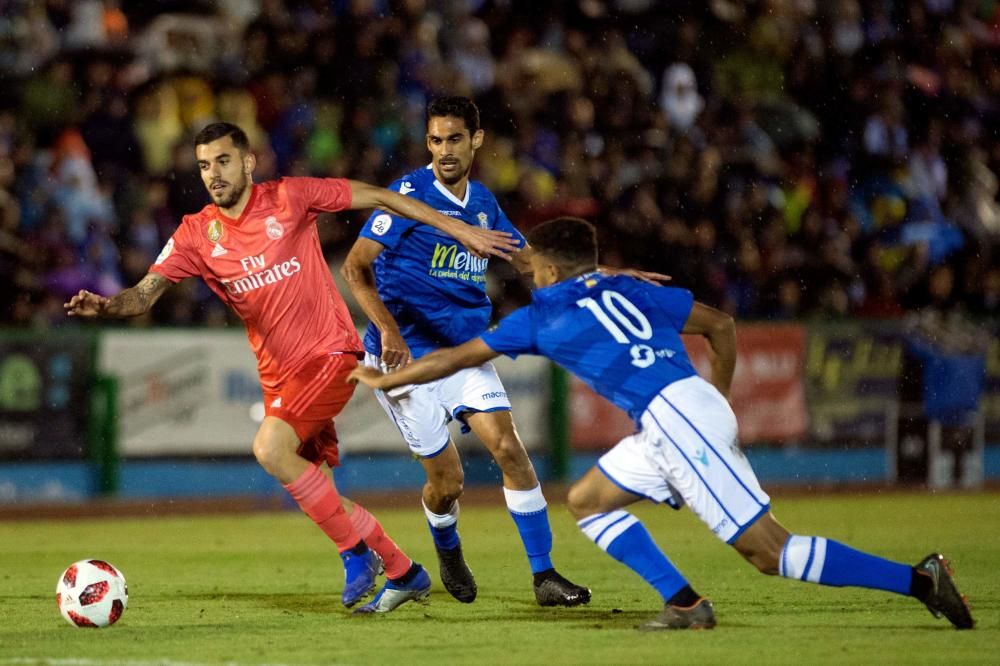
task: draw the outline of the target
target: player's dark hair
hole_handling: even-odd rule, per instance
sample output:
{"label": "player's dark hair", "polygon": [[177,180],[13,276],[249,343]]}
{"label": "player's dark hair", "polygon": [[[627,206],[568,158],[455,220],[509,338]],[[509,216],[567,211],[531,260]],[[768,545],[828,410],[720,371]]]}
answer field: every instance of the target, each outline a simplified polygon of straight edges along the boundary
{"label": "player's dark hair", "polygon": [[195,146],[207,144],[227,136],[230,136],[235,147],[243,153],[249,152],[250,148],[250,144],[247,134],[238,126],[234,124],[226,122],[216,122],[208,125],[196,134],[194,142]]}
{"label": "player's dark hair", "polygon": [[565,216],[542,223],[527,234],[527,240],[534,251],[545,255],[568,267],[587,267],[596,265],[598,254],[596,229],[593,224],[581,218]]}
{"label": "player's dark hair", "polygon": [[427,123],[433,117],[453,117],[462,118],[471,135],[480,129],[480,116],[479,109],[471,99],[459,96],[447,96],[434,99],[427,107]]}

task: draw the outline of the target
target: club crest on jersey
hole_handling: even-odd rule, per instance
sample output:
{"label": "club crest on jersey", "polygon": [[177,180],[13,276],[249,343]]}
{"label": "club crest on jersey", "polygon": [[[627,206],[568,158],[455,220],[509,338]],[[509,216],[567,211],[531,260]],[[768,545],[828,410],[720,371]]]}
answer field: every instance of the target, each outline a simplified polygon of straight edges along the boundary
{"label": "club crest on jersey", "polygon": [[214,243],[219,241],[223,234],[223,224],[217,219],[210,221],[207,227],[207,236],[210,241]]}
{"label": "club crest on jersey", "polygon": [[282,236],[284,232],[283,226],[280,224],[275,216],[270,216],[265,219],[265,224],[266,232],[269,238],[276,240]]}
{"label": "club crest on jersey", "polygon": [[488,228],[488,217],[485,212],[481,212],[477,214],[477,218],[479,222],[480,227],[484,229]]}

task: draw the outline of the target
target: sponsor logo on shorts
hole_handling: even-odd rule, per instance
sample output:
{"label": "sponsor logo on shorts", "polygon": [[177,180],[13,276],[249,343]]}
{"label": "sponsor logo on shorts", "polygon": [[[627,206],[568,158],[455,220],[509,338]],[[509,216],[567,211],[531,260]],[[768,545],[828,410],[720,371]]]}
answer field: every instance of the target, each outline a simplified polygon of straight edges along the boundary
{"label": "sponsor logo on shorts", "polygon": [[481,400],[493,400],[506,398],[507,395],[505,391],[496,391],[492,392],[488,392],[481,395]]}

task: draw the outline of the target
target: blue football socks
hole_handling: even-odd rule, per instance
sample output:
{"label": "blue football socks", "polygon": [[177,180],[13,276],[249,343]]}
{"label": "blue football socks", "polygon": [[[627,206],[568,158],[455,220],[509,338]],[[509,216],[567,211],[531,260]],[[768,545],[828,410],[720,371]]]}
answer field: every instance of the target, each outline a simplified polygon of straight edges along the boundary
{"label": "blue football socks", "polygon": [[445,514],[437,514],[433,512],[424,504],[423,506],[435,546],[438,550],[451,550],[456,548],[461,544],[457,529],[457,521],[459,513],[459,505],[456,500],[449,511]]}
{"label": "blue football socks", "polygon": [[578,524],[585,535],[616,560],[624,564],[634,571],[659,592],[665,603],[673,601],[676,594],[688,586],[687,581],[655,543],[642,523],[632,515],[622,509],[606,513],[596,514],[580,520]]}
{"label": "blue football socks", "polygon": [[912,567],[855,550],[838,542],[824,538],[791,535],[783,548],[779,565],[779,574],[785,577],[831,586],[852,586],[883,590],[909,596],[911,589]]}
{"label": "blue football socks", "polygon": [[512,490],[504,487],[505,498],[508,508],[518,530],[527,554],[532,573],[536,574],[554,568],[550,556],[552,545],[552,534],[548,518],[546,502],[539,486],[529,490]]}

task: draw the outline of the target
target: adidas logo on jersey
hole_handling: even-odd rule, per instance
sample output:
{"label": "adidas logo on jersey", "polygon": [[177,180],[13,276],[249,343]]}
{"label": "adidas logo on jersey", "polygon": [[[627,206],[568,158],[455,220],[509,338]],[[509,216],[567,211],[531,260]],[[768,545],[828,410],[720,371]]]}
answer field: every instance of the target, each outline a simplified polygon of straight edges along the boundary
{"label": "adidas logo on jersey", "polygon": [[214,257],[223,256],[221,255],[227,254],[228,250],[223,247],[220,243],[216,242],[214,248],[211,253],[211,256]]}

